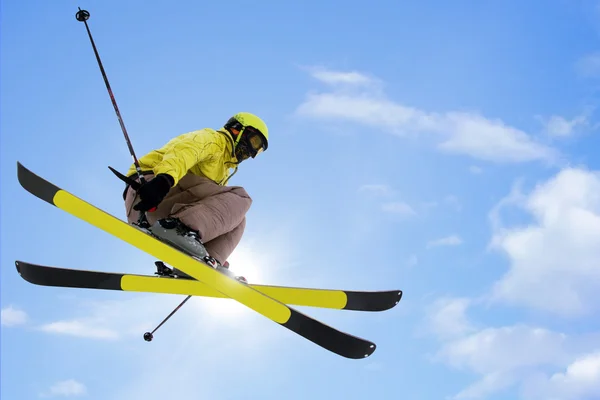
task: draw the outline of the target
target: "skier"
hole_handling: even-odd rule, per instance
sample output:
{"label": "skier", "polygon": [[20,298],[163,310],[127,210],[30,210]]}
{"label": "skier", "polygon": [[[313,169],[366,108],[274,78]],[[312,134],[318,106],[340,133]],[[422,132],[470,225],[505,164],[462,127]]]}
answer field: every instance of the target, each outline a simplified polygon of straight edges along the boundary
{"label": "skier", "polygon": [[[244,188],[237,186],[226,186],[228,181],[237,171],[239,164],[250,157],[254,158],[268,148],[268,129],[264,121],[253,113],[241,112],[232,116],[221,129],[206,128],[182,134],[172,139],[161,148],[150,152],[138,160],[145,182],[136,192],[129,184],[123,194],[128,222],[137,223],[141,211],[145,213],[150,226],[149,230],[158,237],[184,249],[218,269],[228,268],[227,259],[240,241],[246,225],[245,215],[251,206],[252,200]],[[136,179],[137,173],[133,164],[126,175]]]}

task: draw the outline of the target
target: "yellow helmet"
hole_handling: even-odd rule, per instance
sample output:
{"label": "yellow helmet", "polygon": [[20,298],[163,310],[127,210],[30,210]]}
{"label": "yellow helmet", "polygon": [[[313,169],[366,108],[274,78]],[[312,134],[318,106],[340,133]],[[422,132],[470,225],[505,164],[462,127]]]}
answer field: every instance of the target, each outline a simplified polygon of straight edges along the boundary
{"label": "yellow helmet", "polygon": [[239,131],[235,143],[236,149],[241,141],[245,142],[245,146],[252,154],[248,154],[253,158],[268,148],[268,142],[269,134],[267,125],[261,118],[254,114],[247,112],[239,112],[230,118],[224,126],[224,128],[233,134],[232,129]]}

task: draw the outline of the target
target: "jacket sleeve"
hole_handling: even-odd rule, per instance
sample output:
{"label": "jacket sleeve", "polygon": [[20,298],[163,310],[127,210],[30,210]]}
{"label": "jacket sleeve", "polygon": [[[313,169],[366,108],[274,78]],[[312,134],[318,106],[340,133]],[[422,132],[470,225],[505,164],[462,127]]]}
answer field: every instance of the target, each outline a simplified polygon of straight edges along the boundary
{"label": "jacket sleeve", "polygon": [[169,174],[174,180],[174,187],[178,182],[187,173],[190,168],[199,163],[210,161],[216,158],[219,152],[222,152],[221,146],[216,140],[215,136],[204,130],[198,130],[181,136],[175,139],[173,145],[168,147],[164,154],[162,159],[153,169],[155,175],[162,174]]}

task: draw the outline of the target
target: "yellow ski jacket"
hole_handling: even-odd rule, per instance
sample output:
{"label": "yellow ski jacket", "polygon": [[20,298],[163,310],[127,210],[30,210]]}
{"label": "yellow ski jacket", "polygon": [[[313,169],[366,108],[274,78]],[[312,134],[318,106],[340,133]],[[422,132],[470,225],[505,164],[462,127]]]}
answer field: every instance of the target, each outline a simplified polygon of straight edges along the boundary
{"label": "yellow ski jacket", "polygon": [[[233,138],[226,130],[203,129],[182,134],[172,139],[161,148],[150,152],[138,159],[142,172],[152,171],[156,176],[161,173],[168,174],[174,178],[174,187],[188,172],[210,179],[216,183],[224,186],[237,170],[237,159],[235,155]],[[135,165],[132,164],[127,174],[129,176],[136,175]],[[232,174],[230,168],[235,168]]]}

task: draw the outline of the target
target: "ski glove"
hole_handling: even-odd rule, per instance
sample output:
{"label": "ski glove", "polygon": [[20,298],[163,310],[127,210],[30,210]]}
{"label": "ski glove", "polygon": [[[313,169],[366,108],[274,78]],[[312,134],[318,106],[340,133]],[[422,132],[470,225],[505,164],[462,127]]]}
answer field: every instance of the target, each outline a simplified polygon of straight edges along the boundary
{"label": "ski glove", "polygon": [[160,203],[168,193],[174,182],[174,180],[169,174],[158,174],[151,180],[143,184],[138,190],[138,194],[142,200],[134,206],[134,210],[139,211],[153,211]]}

